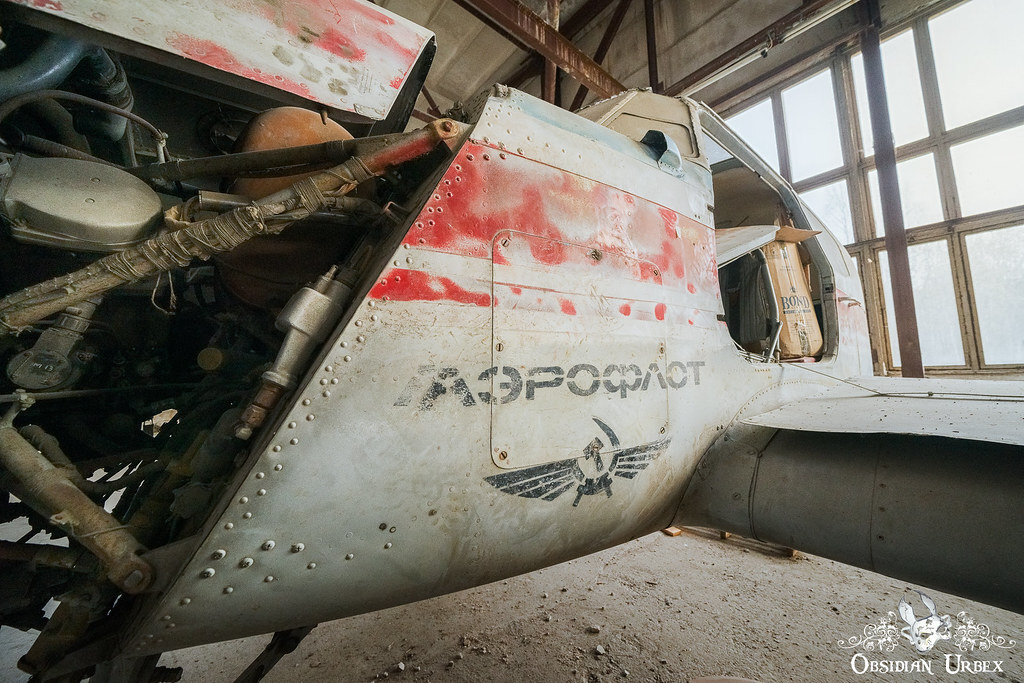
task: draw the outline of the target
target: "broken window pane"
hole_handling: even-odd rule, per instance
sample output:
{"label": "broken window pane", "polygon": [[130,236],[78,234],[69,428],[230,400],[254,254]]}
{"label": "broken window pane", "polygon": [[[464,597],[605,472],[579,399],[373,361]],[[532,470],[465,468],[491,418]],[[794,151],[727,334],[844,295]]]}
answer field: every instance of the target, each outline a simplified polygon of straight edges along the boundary
{"label": "broken window pane", "polygon": [[947,130],[1024,104],[1024,80],[1020,73],[1020,42],[1024,29],[1024,4],[1018,0],[971,0],[931,19],[929,25],[944,119]]}
{"label": "broken window pane", "polygon": [[779,170],[779,160],[771,101],[766,99],[740,113],[725,119],[729,127],[755,151],[768,165],[777,171]]}
{"label": "broken window pane", "polygon": [[[881,43],[881,50],[887,97],[894,142],[897,146],[926,137],[928,129],[912,31],[906,31]],[[864,157],[872,156],[874,152],[862,55],[857,53],[851,60]]]}
{"label": "broken window pane", "polygon": [[782,100],[789,151],[792,181],[798,181],[838,167],[843,161],[831,74],[828,69],[782,91]]}
{"label": "broken window pane", "polygon": [[[964,365],[964,359],[960,326],[954,291],[948,247],[945,240],[913,245],[908,248],[911,277],[923,365],[930,366]],[[893,367],[901,365],[887,254],[883,249],[879,254],[879,260]]]}
{"label": "broken window pane", "polygon": [[843,180],[800,193],[800,197],[825,224],[833,233],[842,244],[849,244],[855,241],[847,181]]}
{"label": "broken window pane", "polygon": [[983,358],[986,364],[1024,363],[1024,337],[1020,322],[1020,313],[1024,308],[1024,224],[981,233],[968,234],[965,238],[981,334]]}
{"label": "broken window pane", "polygon": [[1024,126],[1019,126],[952,146],[950,150],[962,212],[965,216],[1024,204],[1024,187],[1021,183],[1018,166],[1020,159],[1024,158]]}
{"label": "broken window pane", "polygon": [[[897,170],[904,223],[907,229],[918,226],[942,221],[944,217],[935,166],[932,153],[897,162]],[[868,182],[877,237],[884,234],[877,170],[868,171]]]}

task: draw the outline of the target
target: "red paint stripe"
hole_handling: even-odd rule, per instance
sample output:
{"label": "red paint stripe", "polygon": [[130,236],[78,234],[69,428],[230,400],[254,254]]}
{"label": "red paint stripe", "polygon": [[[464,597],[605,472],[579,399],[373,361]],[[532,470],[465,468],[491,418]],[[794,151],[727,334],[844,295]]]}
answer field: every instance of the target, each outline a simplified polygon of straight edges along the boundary
{"label": "red paint stripe", "polygon": [[392,269],[371,288],[370,296],[374,298],[402,301],[443,301],[487,307],[491,307],[491,295],[486,292],[468,290],[446,277],[432,275],[423,271]]}

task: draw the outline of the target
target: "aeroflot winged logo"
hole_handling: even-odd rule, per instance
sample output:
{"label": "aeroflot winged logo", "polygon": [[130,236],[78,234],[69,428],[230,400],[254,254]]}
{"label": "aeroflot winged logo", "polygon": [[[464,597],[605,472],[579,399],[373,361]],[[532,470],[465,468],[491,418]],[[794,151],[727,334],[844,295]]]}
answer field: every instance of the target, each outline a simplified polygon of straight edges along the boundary
{"label": "aeroflot winged logo", "polygon": [[[939,613],[933,600],[919,591],[920,601],[929,612],[918,616],[911,603],[902,598],[898,606],[899,616],[891,610],[876,623],[865,626],[861,634],[838,642],[839,647],[846,649],[860,649],[866,652],[892,653],[905,640],[920,656],[929,653],[942,641],[949,641],[961,652],[975,655],[988,652],[994,648],[1011,649],[1017,642],[1004,636],[993,635],[988,625],[977,622],[962,610],[954,617]],[[856,652],[851,659],[851,669],[855,674],[874,673],[909,673],[934,675],[933,661],[922,657],[911,659],[871,659],[863,652]],[[1003,660],[996,660],[966,657],[961,654],[944,654],[944,668],[947,674],[1002,672]]]}
{"label": "aeroflot winged logo", "polygon": [[490,484],[507,493],[528,498],[541,498],[551,502],[575,486],[577,493],[572,507],[578,506],[583,496],[604,492],[607,498],[612,496],[612,476],[633,479],[665,451],[672,439],[667,438],[632,447],[622,448],[616,435],[607,424],[595,417],[594,421],[607,438],[613,451],[601,453],[605,445],[599,437],[595,437],[583,450],[583,455],[555,462],[523,468],[485,478]]}

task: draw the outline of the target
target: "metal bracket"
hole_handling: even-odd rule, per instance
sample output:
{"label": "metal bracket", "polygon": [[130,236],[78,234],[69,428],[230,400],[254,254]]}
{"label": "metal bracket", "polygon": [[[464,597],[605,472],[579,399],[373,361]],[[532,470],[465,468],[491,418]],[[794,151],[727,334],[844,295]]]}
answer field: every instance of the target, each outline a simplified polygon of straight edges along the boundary
{"label": "metal bracket", "polygon": [[235,681],[235,683],[259,683],[281,659],[295,650],[301,642],[316,626],[315,625],[276,632],[270,642],[263,651]]}

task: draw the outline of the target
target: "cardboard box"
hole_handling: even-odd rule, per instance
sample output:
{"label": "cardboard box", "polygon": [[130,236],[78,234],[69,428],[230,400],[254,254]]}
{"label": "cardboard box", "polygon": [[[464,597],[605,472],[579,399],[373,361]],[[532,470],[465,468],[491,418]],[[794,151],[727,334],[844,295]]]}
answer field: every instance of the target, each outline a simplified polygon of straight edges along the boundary
{"label": "cardboard box", "polygon": [[817,356],[822,352],[823,340],[819,324],[815,314],[806,272],[799,253],[798,243],[818,233],[785,226],[779,228],[775,241],[762,247],[766,259],[782,324],[778,347],[781,360]]}

